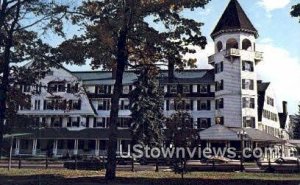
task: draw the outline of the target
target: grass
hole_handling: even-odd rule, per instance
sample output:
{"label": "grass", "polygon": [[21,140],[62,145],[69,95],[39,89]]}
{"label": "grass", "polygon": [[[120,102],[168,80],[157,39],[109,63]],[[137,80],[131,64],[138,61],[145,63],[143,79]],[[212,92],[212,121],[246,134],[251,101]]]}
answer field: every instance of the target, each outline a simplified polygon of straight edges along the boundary
{"label": "grass", "polygon": [[[172,172],[161,172],[157,173],[148,171],[143,172],[117,172],[118,179],[113,183],[114,185],[125,184],[161,184],[165,185],[172,184],[182,184],[186,185],[191,184],[224,184],[228,185],[235,184],[253,184],[257,185],[261,184],[272,185],[270,184],[299,185],[300,183],[300,174],[279,174],[257,173],[242,173],[204,172],[197,172],[189,173],[184,175],[184,180],[181,180],[181,176]],[[6,169],[0,169],[0,185],[25,185],[29,184],[36,185],[34,184],[49,185],[69,184],[76,185],[86,185],[105,184],[104,177],[105,171],[96,172],[98,171],[81,171],[63,170],[27,169],[13,169],[9,171]]]}

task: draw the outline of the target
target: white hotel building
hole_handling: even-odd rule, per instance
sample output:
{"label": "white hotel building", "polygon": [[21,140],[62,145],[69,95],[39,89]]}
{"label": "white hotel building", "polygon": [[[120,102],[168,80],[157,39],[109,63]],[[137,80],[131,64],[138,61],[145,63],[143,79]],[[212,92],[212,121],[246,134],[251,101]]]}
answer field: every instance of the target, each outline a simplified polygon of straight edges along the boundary
{"label": "white hotel building", "polygon": [[[239,147],[241,142],[236,133],[242,129],[248,133],[245,142],[246,146],[253,147],[257,146],[264,147],[277,145],[279,148],[288,138],[285,130],[288,119],[286,102],[283,103],[283,113],[278,113],[277,104],[271,85],[257,80],[256,67],[263,59],[263,54],[256,50],[255,43],[258,36],[257,31],[237,1],[231,0],[211,36],[215,44],[215,54],[209,57],[209,63],[215,68],[211,70],[203,69],[175,71],[172,78],[167,71],[161,71],[160,82],[164,88],[165,94],[164,110],[167,117],[175,112],[176,106],[174,101],[179,93],[184,94],[185,100],[185,110],[191,113],[194,123],[194,129],[198,129],[203,145],[222,147],[235,146]],[[44,79],[40,80],[40,84],[49,88],[30,87],[25,85],[22,86],[24,93],[38,92],[32,95],[32,105],[30,109],[21,108],[18,114],[35,118],[34,123],[26,124],[34,126],[16,129],[15,133],[31,133],[30,135],[17,138],[14,144],[14,155],[45,155],[50,149],[53,156],[76,155],[92,155],[97,156],[106,154],[107,143],[109,131],[110,100],[114,83],[112,72],[97,71],[73,72],[62,68],[53,68]],[[119,121],[119,146],[130,142],[130,116],[128,94],[134,88],[132,84],[136,79],[135,71],[128,71],[124,73],[123,92],[120,102]],[[286,154],[290,153],[284,146],[281,150]]]}

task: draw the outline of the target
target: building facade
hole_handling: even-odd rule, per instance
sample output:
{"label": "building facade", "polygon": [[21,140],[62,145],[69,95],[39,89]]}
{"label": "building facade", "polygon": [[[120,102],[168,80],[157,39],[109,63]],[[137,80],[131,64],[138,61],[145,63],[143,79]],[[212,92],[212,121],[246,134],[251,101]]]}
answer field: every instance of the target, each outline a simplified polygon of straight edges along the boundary
{"label": "building facade", "polygon": [[[206,141],[207,146],[214,144],[223,144],[225,148],[239,141],[236,133],[243,128],[249,132],[248,145],[254,146],[260,143],[271,143],[275,145],[288,136],[285,134],[285,125],[287,114],[286,103],[282,114],[277,109],[275,95],[269,83],[264,83],[257,80],[256,67],[263,59],[263,54],[256,50],[255,43],[259,34],[237,1],[231,0],[212,34],[215,45],[215,54],[209,57],[209,63],[214,69],[202,69],[175,71],[173,76],[169,76],[168,71],[161,70],[159,79],[165,93],[164,114],[168,117],[177,111],[176,100],[179,93],[183,95],[184,109],[190,113],[193,119],[193,128],[199,130],[200,138]],[[62,67],[51,69],[44,79],[40,80],[40,85],[34,86],[20,85],[24,93],[32,94],[32,106],[28,109],[21,107],[17,114],[35,118],[31,128],[20,128],[19,133],[30,133],[30,135],[17,138],[14,145],[14,154],[19,155],[44,155],[50,151],[54,156],[77,155],[91,155],[95,156],[106,155],[110,121],[109,121],[111,101],[111,97],[115,80],[111,71],[96,71],[72,72]],[[118,152],[120,147],[130,143],[130,132],[129,127],[131,122],[129,106],[129,92],[134,89],[133,84],[137,77],[134,71],[126,71],[123,80],[123,90],[119,105],[119,110],[118,130],[119,134],[118,145]]]}

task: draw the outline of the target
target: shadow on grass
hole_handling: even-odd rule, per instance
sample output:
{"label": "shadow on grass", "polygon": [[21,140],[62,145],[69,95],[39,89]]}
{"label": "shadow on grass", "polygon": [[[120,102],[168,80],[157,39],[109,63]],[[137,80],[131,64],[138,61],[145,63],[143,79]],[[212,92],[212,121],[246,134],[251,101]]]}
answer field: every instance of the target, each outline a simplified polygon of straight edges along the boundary
{"label": "shadow on grass", "polygon": [[299,185],[300,181],[298,180],[277,181],[267,180],[245,180],[211,179],[177,179],[173,178],[159,179],[141,178],[137,177],[133,178],[118,178],[114,181],[108,182],[102,177],[87,177],[69,178],[65,178],[61,176],[47,175],[35,175],[33,176],[19,176],[15,177],[7,176],[0,176],[0,185],[100,185],[104,184],[115,185]]}

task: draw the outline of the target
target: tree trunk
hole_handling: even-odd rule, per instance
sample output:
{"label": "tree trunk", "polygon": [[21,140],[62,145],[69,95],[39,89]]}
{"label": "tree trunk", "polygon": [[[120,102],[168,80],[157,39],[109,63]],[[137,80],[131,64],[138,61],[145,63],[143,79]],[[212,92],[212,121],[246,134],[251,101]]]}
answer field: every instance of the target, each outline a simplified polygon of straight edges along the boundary
{"label": "tree trunk", "polygon": [[0,85],[0,159],[2,156],[3,143],[4,127],[5,116],[6,110],[6,106],[7,94],[9,83],[9,66],[10,54],[10,50],[12,43],[12,39],[10,39],[7,44],[8,44],[5,48],[3,60],[3,74],[2,81]]}
{"label": "tree trunk", "polygon": [[117,124],[119,108],[119,100],[122,93],[122,91],[123,75],[125,70],[126,64],[128,58],[126,49],[127,31],[127,26],[124,26],[122,30],[120,31],[120,35],[118,39],[117,63],[115,81],[113,94],[111,99],[112,103],[111,104],[110,123],[109,127],[110,135],[109,133],[108,152],[108,158],[106,172],[106,177],[105,175],[106,180],[114,180],[116,176],[116,162],[117,142],[117,138],[118,134],[117,129]]}

